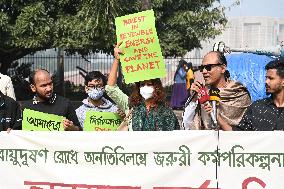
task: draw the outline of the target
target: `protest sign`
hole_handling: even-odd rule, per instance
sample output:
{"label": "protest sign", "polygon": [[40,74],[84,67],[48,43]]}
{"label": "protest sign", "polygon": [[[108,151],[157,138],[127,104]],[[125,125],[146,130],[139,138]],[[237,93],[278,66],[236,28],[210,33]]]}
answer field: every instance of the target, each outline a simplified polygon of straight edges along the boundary
{"label": "protest sign", "polygon": [[164,60],[161,51],[161,49],[155,26],[155,19],[153,10],[148,10],[141,12],[137,13],[116,18],[115,21],[116,27],[117,43],[122,42],[120,48],[124,50],[124,55],[121,55],[120,60],[122,64],[122,69],[126,83],[131,83],[151,79],[157,78],[161,78],[166,76],[166,72]]}
{"label": "protest sign", "polygon": [[87,111],[84,124],[84,131],[116,131],[119,126],[121,122],[121,118],[120,117],[117,113],[109,112],[101,112],[91,111]]}
{"label": "protest sign", "polygon": [[22,126],[22,130],[33,131],[63,131],[63,121],[64,117],[62,116],[54,115],[28,109],[24,109],[23,113]]}

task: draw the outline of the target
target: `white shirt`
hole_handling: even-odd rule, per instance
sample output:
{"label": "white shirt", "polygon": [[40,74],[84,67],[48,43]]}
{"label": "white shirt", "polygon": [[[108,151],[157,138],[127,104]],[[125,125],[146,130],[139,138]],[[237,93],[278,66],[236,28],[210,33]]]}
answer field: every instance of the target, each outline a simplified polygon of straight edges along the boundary
{"label": "white shirt", "polygon": [[189,130],[190,128],[190,124],[191,124],[193,120],[195,115],[195,111],[198,104],[198,101],[194,102],[190,102],[188,106],[186,107],[184,112],[183,115],[183,120],[182,124],[184,128],[184,130]]}
{"label": "white shirt", "polygon": [[6,75],[4,75],[0,73],[0,90],[3,94],[12,98],[15,100],[16,100],[16,99],[13,86],[12,82],[10,77]]}

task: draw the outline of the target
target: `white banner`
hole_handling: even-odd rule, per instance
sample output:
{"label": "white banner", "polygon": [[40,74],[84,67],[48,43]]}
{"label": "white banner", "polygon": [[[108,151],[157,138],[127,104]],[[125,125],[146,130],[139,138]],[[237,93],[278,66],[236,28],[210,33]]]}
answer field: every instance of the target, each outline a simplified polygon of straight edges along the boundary
{"label": "white banner", "polygon": [[279,189],[283,187],[284,165],[284,132],[220,132],[219,137],[216,131],[182,131],[160,132],[37,132],[13,131],[9,134],[5,132],[0,132],[0,189],[111,189],[210,189]]}

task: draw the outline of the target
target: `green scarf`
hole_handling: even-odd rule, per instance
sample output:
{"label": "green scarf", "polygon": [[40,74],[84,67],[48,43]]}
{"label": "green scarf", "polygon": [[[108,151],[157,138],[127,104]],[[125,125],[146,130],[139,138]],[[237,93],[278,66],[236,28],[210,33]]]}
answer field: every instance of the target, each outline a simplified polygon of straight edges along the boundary
{"label": "green scarf", "polygon": [[132,118],[132,127],[134,131],[167,131],[172,130],[179,129],[179,125],[176,116],[172,110],[162,104],[158,104],[158,105],[150,109],[150,110],[147,115],[147,112],[145,103],[141,103],[141,104],[133,109]]}

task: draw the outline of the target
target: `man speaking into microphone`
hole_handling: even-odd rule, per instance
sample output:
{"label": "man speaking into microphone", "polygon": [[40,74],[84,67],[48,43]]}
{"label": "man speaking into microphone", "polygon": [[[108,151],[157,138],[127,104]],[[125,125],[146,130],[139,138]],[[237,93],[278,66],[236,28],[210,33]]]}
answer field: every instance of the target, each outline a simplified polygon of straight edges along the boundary
{"label": "man speaking into microphone", "polygon": [[[217,51],[210,51],[203,59],[202,64],[199,69],[203,76],[205,82],[205,86],[201,81],[196,81],[192,84],[191,89],[192,98],[186,103],[185,111],[183,115],[183,123],[184,129],[199,130],[207,130],[219,128],[225,130],[230,130],[230,128],[236,126],[240,121],[243,115],[247,108],[251,103],[251,99],[248,90],[239,82],[234,81],[230,79],[230,75],[227,69],[227,62],[225,56],[221,53]],[[205,89],[212,97],[212,91],[214,87],[215,93],[218,88],[220,100],[213,109],[212,103],[210,101],[210,97],[206,102],[200,103],[200,91]],[[217,123],[214,124],[214,118],[216,119]],[[219,98],[217,98],[211,98],[215,100]],[[208,91],[211,89],[210,94]]]}

